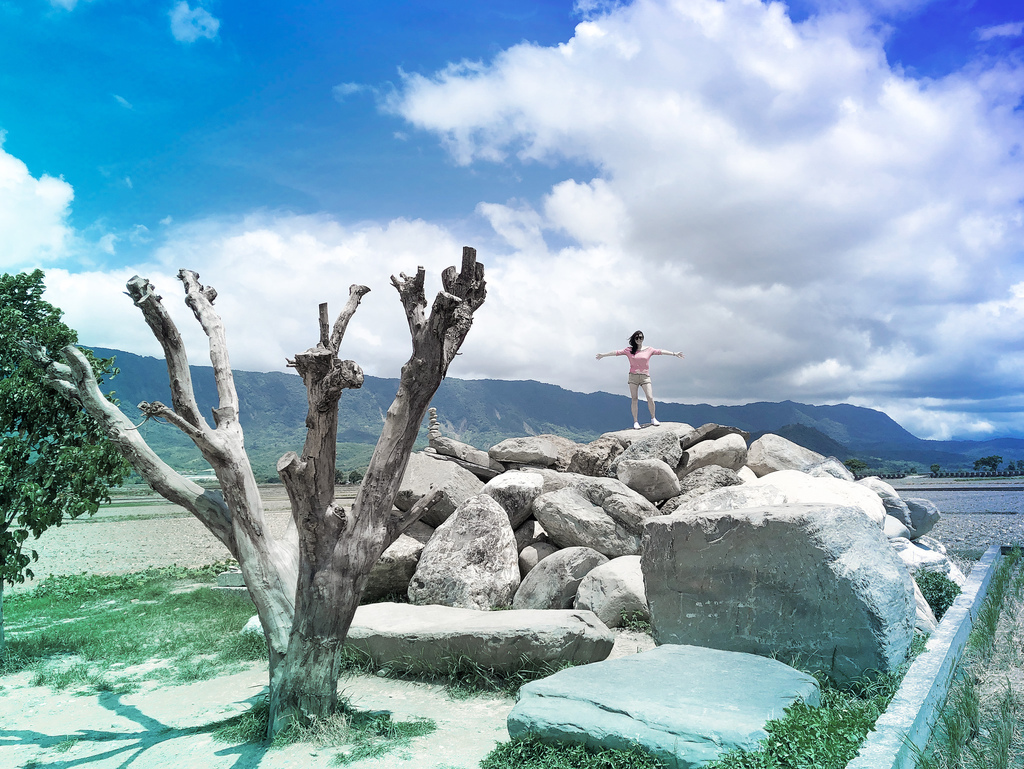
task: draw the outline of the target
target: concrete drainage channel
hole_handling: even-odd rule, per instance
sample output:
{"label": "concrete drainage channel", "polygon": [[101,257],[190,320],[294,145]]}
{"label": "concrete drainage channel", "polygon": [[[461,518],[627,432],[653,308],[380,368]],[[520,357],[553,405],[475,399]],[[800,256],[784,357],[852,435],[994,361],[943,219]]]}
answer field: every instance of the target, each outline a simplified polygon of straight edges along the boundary
{"label": "concrete drainage channel", "polygon": [[926,643],[925,650],[915,659],[887,710],[876,722],[875,730],[869,734],[857,756],[845,769],[912,769],[915,765],[915,749],[923,751],[939,716],[974,622],[982,606],[990,583],[1002,556],[1010,552],[1009,546],[991,546],[972,571],[965,588],[943,617],[938,627]]}

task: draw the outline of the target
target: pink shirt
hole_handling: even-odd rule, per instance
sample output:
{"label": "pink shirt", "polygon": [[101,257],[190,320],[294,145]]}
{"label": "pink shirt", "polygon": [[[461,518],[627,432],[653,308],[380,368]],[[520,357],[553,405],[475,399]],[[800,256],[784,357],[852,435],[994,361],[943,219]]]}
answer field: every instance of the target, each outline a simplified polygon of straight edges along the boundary
{"label": "pink shirt", "polygon": [[663,350],[650,347],[641,348],[635,355],[631,352],[629,346],[615,352],[617,356],[625,355],[629,359],[630,365],[630,373],[649,374],[649,363],[651,356],[664,354]]}

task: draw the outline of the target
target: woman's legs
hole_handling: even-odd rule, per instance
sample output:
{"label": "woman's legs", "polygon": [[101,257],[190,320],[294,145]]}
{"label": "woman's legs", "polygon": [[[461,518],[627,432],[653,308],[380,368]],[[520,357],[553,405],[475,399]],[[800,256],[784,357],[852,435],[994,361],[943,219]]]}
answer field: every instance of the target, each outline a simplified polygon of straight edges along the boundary
{"label": "woman's legs", "polygon": [[629,384],[632,402],[631,403],[631,409],[634,423],[638,423],[638,385],[631,382]]}
{"label": "woman's legs", "polygon": [[[652,423],[656,422],[655,411],[655,403],[653,395],[652,386],[651,382],[649,381],[642,385],[646,396]],[[634,421],[636,421],[636,395],[634,392]]]}

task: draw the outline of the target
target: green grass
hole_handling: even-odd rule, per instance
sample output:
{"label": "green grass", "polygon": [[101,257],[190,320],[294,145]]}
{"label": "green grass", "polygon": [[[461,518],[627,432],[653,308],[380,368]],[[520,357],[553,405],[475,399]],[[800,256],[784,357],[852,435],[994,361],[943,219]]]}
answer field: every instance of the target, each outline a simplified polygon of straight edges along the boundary
{"label": "green grass", "polygon": [[961,592],[960,587],[947,576],[938,572],[926,571],[919,571],[915,577],[915,581],[937,620],[941,620],[942,617]]}
{"label": "green grass", "polygon": [[462,698],[486,694],[501,694],[514,697],[523,685],[531,681],[546,677],[571,665],[567,662],[555,663],[538,662],[524,656],[514,668],[506,670],[497,670],[482,666],[465,656],[455,654],[444,657],[439,665],[427,667],[412,657],[388,661],[380,665],[365,653],[347,644],[342,650],[342,670],[352,673],[376,674],[383,677],[442,685],[452,697]]}
{"label": "green grass", "polygon": [[[341,748],[331,763],[337,765],[346,765],[365,758],[377,758],[410,744],[412,739],[432,733],[436,730],[435,721],[428,719],[416,719],[409,721],[395,721],[389,711],[364,711],[353,708],[345,701],[339,703],[338,711],[328,718],[314,719],[308,724],[290,726],[274,737],[271,747],[281,747],[298,742],[309,743],[321,748]],[[270,708],[266,697],[246,713],[224,722],[212,733],[215,739],[228,743],[259,742],[265,740]]]}
{"label": "green grass", "polygon": [[576,744],[546,744],[534,739],[526,739],[501,743],[480,762],[480,769],[665,769],[666,765],[648,752],[638,747],[628,750],[603,749],[597,750]]}
{"label": "green grass", "polygon": [[223,563],[199,569],[172,567],[116,576],[50,576],[32,591],[13,594],[5,600],[5,618],[8,635],[6,655],[0,662],[0,675],[32,669],[34,684],[60,690],[72,687],[93,691],[129,691],[140,678],[117,673],[118,669],[156,659],[167,661],[165,665],[141,676],[145,678],[184,682],[209,678],[236,669],[240,661],[267,659],[264,640],[238,634],[254,611],[248,595],[202,587],[179,594],[170,591],[184,584],[213,584]]}
{"label": "green grass", "polygon": [[1007,675],[997,697],[985,696],[983,683],[991,678],[993,673],[1010,669],[1019,670],[1024,662],[1024,646],[1016,636],[1023,623],[1020,614],[1024,608],[1024,554],[1016,548],[1000,564],[990,583],[989,589],[968,641],[966,650],[940,715],[937,727],[926,750],[916,755],[918,769],[1007,769],[1024,766],[1024,746],[1020,737],[1021,714],[1024,709],[1024,689],[1018,677],[1016,687]]}

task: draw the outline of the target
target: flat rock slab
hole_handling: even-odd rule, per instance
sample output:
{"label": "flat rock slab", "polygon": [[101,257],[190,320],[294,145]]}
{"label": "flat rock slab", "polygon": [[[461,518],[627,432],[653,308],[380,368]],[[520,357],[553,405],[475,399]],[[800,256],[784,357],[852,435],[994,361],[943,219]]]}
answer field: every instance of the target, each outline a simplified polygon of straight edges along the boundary
{"label": "flat rock slab", "polygon": [[816,706],[821,700],[816,680],[778,661],[753,655],[685,645],[665,645],[652,650],[583,667],[565,669],[549,677],[524,685],[507,722],[510,737],[536,736],[543,741],[583,743],[591,747],[627,749],[638,744],[675,769],[699,767],[736,748],[754,750],[766,737],[765,722],[783,717],[784,709],[799,699]]}
{"label": "flat rock slab", "polygon": [[523,658],[537,662],[570,662],[581,665],[604,660],[612,650],[616,636],[591,612],[579,610],[513,610],[492,612],[435,605],[420,606],[408,604],[380,603],[360,606],[357,610],[345,643],[367,654],[378,664],[389,662],[407,662],[413,667],[425,670],[446,669],[452,657],[463,656],[484,667],[500,670],[512,670],[521,666]]}

